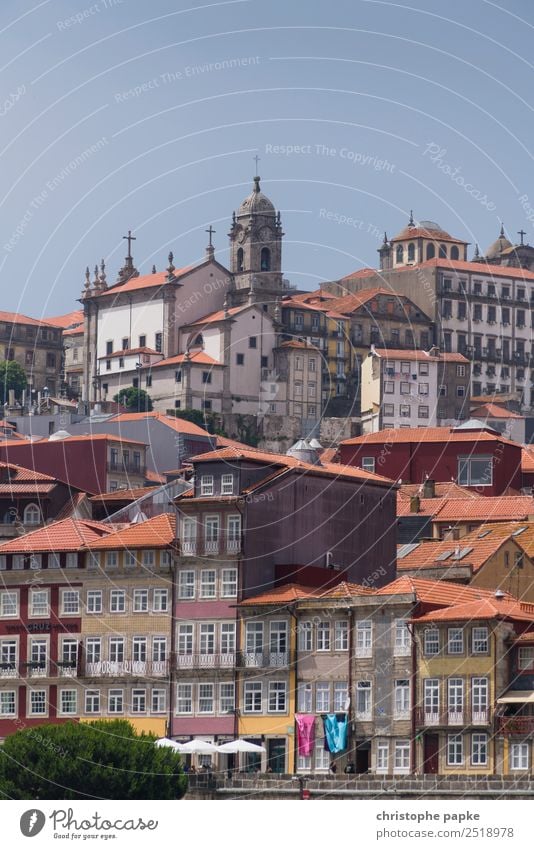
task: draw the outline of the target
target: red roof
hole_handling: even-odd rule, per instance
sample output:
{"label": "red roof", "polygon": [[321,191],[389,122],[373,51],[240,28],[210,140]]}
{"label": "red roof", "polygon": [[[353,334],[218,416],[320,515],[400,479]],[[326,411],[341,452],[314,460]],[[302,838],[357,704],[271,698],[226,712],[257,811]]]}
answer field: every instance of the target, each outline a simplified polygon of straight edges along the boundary
{"label": "red roof", "polygon": [[516,601],[508,597],[496,598],[494,593],[493,597],[470,601],[443,609],[427,613],[413,620],[416,624],[430,622],[453,621],[472,621],[494,619],[516,620],[534,622],[534,604]]}
{"label": "red roof", "polygon": [[218,310],[199,319],[186,326],[193,327],[200,325],[205,325],[211,323],[215,323],[224,320],[248,309],[258,305],[252,305],[247,304],[230,308],[226,312],[223,310]]}
{"label": "red roof", "polygon": [[507,496],[481,497],[471,498],[421,498],[418,514],[410,512],[410,499],[400,498],[397,502],[397,516],[422,515],[432,516],[434,521],[441,522],[463,522],[508,521],[516,519],[527,519],[534,516],[534,498],[530,496]]}
{"label": "red roof", "polygon": [[265,604],[287,604],[305,598],[309,598],[317,596],[317,589],[300,585],[295,583],[290,583],[263,592],[255,596],[246,599],[240,603],[240,606],[253,606]]}
{"label": "red roof", "polygon": [[[472,535],[469,539],[464,538],[458,541],[442,540],[420,542],[412,546],[398,546],[397,572],[440,568],[449,569],[457,567],[471,566],[473,573],[477,572],[501,547],[508,540],[501,538],[491,538],[474,539]],[[407,552],[402,556],[403,550]]]}
{"label": "red roof", "polygon": [[376,595],[389,595],[414,593],[418,601],[426,604],[445,605],[456,604],[465,601],[470,601],[494,595],[495,590],[490,590],[479,587],[465,585],[443,580],[431,580],[423,578],[404,575],[399,577],[392,582],[376,590]]}
{"label": "red roof", "polygon": [[524,474],[526,472],[530,473],[534,472],[534,447],[528,446],[522,446],[521,466],[521,470]]}
{"label": "red roof", "polygon": [[524,417],[499,405],[491,403],[488,403],[471,410],[471,417],[480,419],[488,417],[494,418],[505,419],[515,418],[516,419],[523,419]]}
{"label": "red roof", "polygon": [[199,364],[213,366],[222,366],[222,364],[203,351],[191,351],[188,356],[184,353],[180,353],[174,356],[164,359],[153,365],[153,368],[160,367],[165,367],[183,364],[184,360],[186,360],[194,364]]}
{"label": "red roof", "polygon": [[467,243],[453,237],[446,231],[439,229],[427,229],[423,227],[410,226],[408,225],[396,236],[389,241],[394,242],[402,240],[421,238],[419,237],[435,241],[458,242],[465,245]]}
{"label": "red roof", "polygon": [[391,349],[389,348],[385,349],[381,348],[379,349],[375,347],[374,352],[385,359],[397,360],[431,362],[446,362],[467,363],[470,361],[460,353],[442,352],[437,356],[431,355],[425,351],[415,350]]}
{"label": "red roof", "polygon": [[[143,275],[131,278],[124,283],[117,283],[105,290],[97,293],[93,296],[99,297],[150,288],[160,287],[169,282],[166,270],[162,272],[156,272],[155,274]],[[188,266],[180,269],[176,269],[173,273],[174,279],[178,278],[192,270],[193,266]]]}
{"label": "red roof", "polygon": [[114,423],[122,423],[147,420],[151,419],[157,420],[166,426],[177,432],[201,436],[210,437],[209,433],[194,423],[183,418],[168,416],[160,412],[152,411],[154,412],[130,413],[120,413],[107,420]]}
{"label": "red roof", "polygon": [[45,319],[47,323],[66,330],[70,328],[73,328],[83,323],[84,319],[84,314],[83,310],[75,310],[66,314]]}
{"label": "red roof", "polygon": [[111,526],[95,521],[67,518],[26,534],[23,536],[0,545],[0,554],[17,553],[60,552],[78,551],[89,543],[109,533],[113,530]]}
{"label": "red roof", "polygon": [[415,428],[387,429],[344,440],[339,445],[359,445],[376,444],[437,442],[441,443],[456,442],[502,442],[519,447],[518,443],[513,442],[496,433],[490,433],[484,430],[464,430],[447,427],[436,427],[424,428]]}
{"label": "red roof", "polygon": [[[455,498],[482,498],[484,497],[452,481],[440,482],[434,481],[435,498]],[[400,487],[398,493],[399,498],[408,499],[412,496],[417,495],[422,496],[423,490],[423,484],[403,484]]]}
{"label": "red roof", "polygon": [[435,258],[414,265],[398,267],[392,270],[393,273],[420,268],[437,268],[450,271],[470,272],[481,275],[488,275],[494,278],[502,277],[529,280],[534,280],[534,273],[525,269],[490,264],[483,262],[473,262],[467,261]]}
{"label": "red roof", "polygon": [[31,482],[50,482],[54,483],[57,481],[52,476],[26,468],[17,464],[7,463],[0,461],[0,477],[4,474],[8,474],[10,481],[17,483],[24,481]]}
{"label": "red roof", "polygon": [[88,550],[118,549],[123,548],[130,550],[141,548],[157,548],[166,547],[173,544],[176,538],[176,521],[175,514],[162,513],[146,521],[132,524],[127,527],[91,541],[85,545]]}
{"label": "red roof", "polygon": [[[373,268],[365,267],[349,274],[343,277],[339,282],[341,282],[356,278],[362,278],[370,276],[373,276],[377,274],[377,270]],[[390,296],[393,293],[389,292]]]}
{"label": "red roof", "polygon": [[98,494],[90,497],[89,500],[95,503],[120,502],[124,501],[128,502],[132,502],[147,494],[154,492],[154,486],[147,486],[145,487],[132,488],[115,490]]}
{"label": "red roof", "polygon": [[160,352],[155,351],[155,350],[145,346],[135,348],[118,350],[109,354],[106,354],[98,358],[102,360],[114,358],[118,358],[131,355],[142,354],[154,355],[158,356],[162,356]]}
{"label": "red roof", "polygon": [[19,313],[0,311],[0,322],[9,324],[26,325],[41,327],[49,327],[54,329],[58,329],[47,320],[38,320]]}

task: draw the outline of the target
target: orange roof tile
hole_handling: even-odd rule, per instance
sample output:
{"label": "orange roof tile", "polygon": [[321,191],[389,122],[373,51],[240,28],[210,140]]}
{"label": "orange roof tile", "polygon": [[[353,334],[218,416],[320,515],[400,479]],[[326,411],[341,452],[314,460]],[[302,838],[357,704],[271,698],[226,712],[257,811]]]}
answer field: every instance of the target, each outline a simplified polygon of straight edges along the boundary
{"label": "orange roof tile", "polygon": [[225,310],[219,310],[211,313],[185,326],[190,327],[195,327],[200,325],[204,325],[221,321],[238,314],[252,307],[257,305],[244,304],[240,306],[229,308],[225,314]]}
{"label": "orange roof tile", "polygon": [[[440,568],[447,569],[457,567],[470,566],[475,573],[499,550],[506,540],[493,538],[474,538],[471,534],[468,540],[465,536],[459,541],[442,540],[421,542],[402,557],[398,557],[397,566],[398,572]],[[398,551],[407,550],[407,547],[400,546]]]}
{"label": "orange roof tile", "polygon": [[[169,282],[167,278],[167,271],[157,272],[155,274],[143,275],[131,278],[126,283],[117,283],[109,287],[105,290],[96,294],[95,297],[102,297],[108,295],[121,294],[124,292],[129,292],[149,288],[160,287]],[[175,280],[193,269],[195,266],[188,266],[180,269],[176,269],[173,274]]]}
{"label": "orange roof tile", "polygon": [[183,418],[170,416],[159,412],[153,411],[154,412],[130,413],[119,413],[110,418],[109,421],[115,423],[122,423],[152,419],[158,420],[164,425],[179,433],[210,437],[210,434],[199,426]]}
{"label": "orange roof tile", "polygon": [[484,262],[474,262],[466,261],[435,258],[417,264],[393,269],[393,272],[410,270],[413,271],[419,268],[438,268],[451,271],[454,270],[482,275],[488,275],[494,278],[502,277],[526,280],[534,280],[534,272],[519,268],[488,264]]}
{"label": "orange roof tile", "polygon": [[418,427],[414,428],[386,429],[376,432],[343,440],[339,445],[357,445],[393,443],[453,442],[501,442],[518,447],[518,443],[512,441],[496,433],[491,433],[484,430],[458,430],[448,427],[432,427],[428,428]]}
{"label": "orange roof tile", "polygon": [[[210,356],[203,351],[192,351],[187,357],[187,361],[192,363],[213,366],[222,366],[223,364]],[[152,366],[153,368],[180,365],[183,363],[186,358],[186,353],[180,353],[178,354],[160,361]]]}
{"label": "orange roof tile", "polygon": [[99,539],[89,542],[86,546],[87,550],[105,550],[123,548],[131,550],[141,548],[157,548],[166,547],[173,544],[176,538],[176,519],[175,514],[163,513],[143,522],[132,524]]}
{"label": "orange roof tile", "polygon": [[430,239],[433,241],[438,241],[459,242],[465,245],[467,243],[455,238],[451,237],[448,232],[438,228],[436,229],[430,229],[420,226],[410,226],[408,225],[403,228],[399,234],[390,240],[392,242],[409,239],[421,238]]}
{"label": "orange roof tile", "polygon": [[415,624],[431,622],[452,621],[469,621],[499,619],[516,620],[534,622],[534,604],[517,601],[508,597],[496,598],[494,593],[493,597],[470,601],[439,610],[427,613],[412,620]]}
{"label": "orange roof tile", "polygon": [[94,503],[111,502],[134,501],[149,493],[155,492],[153,486],[123,489],[122,489],[101,493],[90,497],[89,500]]}
{"label": "orange roof tile", "polygon": [[24,481],[33,482],[56,482],[55,478],[47,474],[23,467],[17,464],[0,462],[0,478],[3,474],[8,475],[10,480],[17,483]]}
{"label": "orange roof tile", "polygon": [[361,585],[353,582],[342,581],[319,595],[321,599],[349,598],[353,596],[368,595],[375,595],[376,591],[374,588]]}
{"label": "orange roof tile", "polygon": [[466,544],[471,544],[471,541],[483,538],[487,540],[504,540],[512,537],[519,547],[524,550],[529,557],[534,558],[534,521],[525,521],[517,521],[499,522],[493,523],[489,522],[482,525],[462,538],[461,542]]}
{"label": "orange roof tile", "polygon": [[[476,499],[484,497],[452,481],[440,482],[434,481],[435,498],[469,498]],[[398,493],[399,498],[404,499],[408,499],[414,495],[422,496],[424,484],[403,484],[400,485]]]}
{"label": "orange roof tile", "polygon": [[524,417],[499,405],[491,403],[488,403],[471,410],[471,417],[480,419],[487,417],[506,419],[512,418],[519,419],[523,419]]}
{"label": "orange roof tile", "polygon": [[334,447],[330,448],[326,448],[321,452],[320,457],[322,463],[326,462],[331,463],[335,462],[338,451],[338,447]]}
{"label": "orange roof tile", "polygon": [[499,496],[495,497],[486,497],[474,499],[445,499],[445,502],[434,517],[438,521],[504,521],[531,517],[534,518],[534,498],[530,496]]}
{"label": "orange roof tile", "polygon": [[[390,595],[414,593],[418,601],[425,604],[448,605],[479,599],[494,595],[495,590],[491,590],[452,582],[444,580],[431,580],[415,576],[402,575],[390,583],[376,590],[376,595]],[[506,597],[511,597],[507,592]]]}
{"label": "orange roof tile", "polygon": [[259,594],[241,601],[239,606],[255,606],[265,604],[278,604],[291,603],[306,598],[315,597],[317,594],[317,589],[300,585],[296,583],[290,583],[278,587],[267,590]]}
{"label": "orange roof tile", "polygon": [[120,358],[126,356],[140,354],[145,354],[159,356],[163,356],[155,350],[145,346],[144,347],[140,347],[128,349],[123,349],[115,351],[109,354],[106,354],[98,358],[99,360],[103,360],[115,358]]}
{"label": "orange roof tile", "polygon": [[66,314],[45,319],[47,323],[66,330],[74,328],[84,322],[84,314],[83,310],[75,310]]}
{"label": "orange roof tile", "polygon": [[27,325],[41,327],[49,327],[54,329],[58,329],[47,320],[41,319],[35,319],[19,313],[4,311],[0,311],[0,322],[8,324],[23,325]]}
{"label": "orange roof tile", "polygon": [[314,351],[320,351],[317,347],[308,342],[299,340],[289,340],[281,343],[278,347],[281,348],[291,348],[306,349]]}
{"label": "orange roof tile", "polygon": [[0,554],[15,553],[60,552],[77,551],[94,540],[106,535],[113,529],[109,526],[96,521],[67,518],[31,532],[0,545]]}
{"label": "orange roof tile", "polygon": [[368,267],[365,267],[350,273],[342,278],[339,282],[346,281],[355,278],[362,278],[375,275],[378,273],[376,269]]}
{"label": "orange roof tile", "polygon": [[424,351],[418,350],[410,350],[383,348],[375,348],[375,353],[384,359],[393,360],[398,360],[422,362],[455,362],[466,363],[470,361],[461,354],[457,353],[441,352],[438,357],[431,355]]}
{"label": "orange roof tile", "polygon": [[523,446],[522,449],[521,466],[521,470],[524,474],[526,472],[530,473],[534,472],[534,447],[528,446]]}

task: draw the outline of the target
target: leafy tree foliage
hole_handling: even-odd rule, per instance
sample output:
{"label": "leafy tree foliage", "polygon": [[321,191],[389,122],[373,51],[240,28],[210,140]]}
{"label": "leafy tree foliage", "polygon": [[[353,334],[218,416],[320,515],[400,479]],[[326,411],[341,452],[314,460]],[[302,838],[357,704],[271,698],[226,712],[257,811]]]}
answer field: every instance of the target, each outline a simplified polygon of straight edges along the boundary
{"label": "leafy tree foliage", "polygon": [[156,747],[154,735],[137,734],[131,723],[125,720],[101,721],[90,723],[67,722],[26,728],[8,736],[0,750],[0,797],[22,800],[47,799],[73,800],[78,799],[181,799],[187,788],[187,777],[183,774],[180,756],[170,748]]}
{"label": "leafy tree foliage", "polygon": [[113,397],[113,401],[120,403],[132,412],[151,412],[153,408],[152,400],[146,391],[132,386],[123,389]]}
{"label": "leafy tree foliage", "polygon": [[27,379],[25,371],[20,364],[15,361],[0,361],[0,403],[5,404],[9,399],[9,394],[10,390],[14,390],[16,397],[20,397],[21,392],[27,387]]}

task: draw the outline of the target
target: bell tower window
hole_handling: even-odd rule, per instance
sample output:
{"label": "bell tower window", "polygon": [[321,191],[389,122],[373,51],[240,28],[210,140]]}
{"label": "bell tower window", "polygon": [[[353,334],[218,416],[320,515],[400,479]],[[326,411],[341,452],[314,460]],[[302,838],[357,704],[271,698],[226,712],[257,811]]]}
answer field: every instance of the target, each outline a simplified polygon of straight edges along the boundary
{"label": "bell tower window", "polygon": [[451,253],[450,258],[453,260],[459,260],[459,250],[458,246],[454,245],[451,248]]}
{"label": "bell tower window", "polygon": [[240,247],[237,252],[237,272],[242,272],[243,270],[244,254],[243,248]]}
{"label": "bell tower window", "polygon": [[408,262],[414,262],[415,258],[415,247],[414,243],[409,243],[408,248]]}
{"label": "bell tower window", "polygon": [[429,260],[434,258],[435,256],[435,247],[433,243],[428,243],[426,249],[426,259]]}
{"label": "bell tower window", "polygon": [[261,271],[271,271],[271,256],[269,248],[265,247],[261,249],[260,267]]}
{"label": "bell tower window", "polygon": [[399,244],[396,249],[396,262],[399,263],[403,263],[404,259],[404,251],[403,246]]}
{"label": "bell tower window", "polygon": [[444,244],[440,244],[439,249],[439,259],[443,259],[447,258],[447,249],[445,245]]}

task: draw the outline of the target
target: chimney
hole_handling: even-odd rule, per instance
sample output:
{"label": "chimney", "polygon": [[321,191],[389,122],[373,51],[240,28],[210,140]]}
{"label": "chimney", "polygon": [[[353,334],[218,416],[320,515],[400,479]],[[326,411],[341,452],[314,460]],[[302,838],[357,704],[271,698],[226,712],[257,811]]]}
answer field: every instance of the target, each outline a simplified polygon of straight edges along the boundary
{"label": "chimney", "polygon": [[410,497],[410,513],[419,513],[420,509],[420,499],[418,495],[414,495]]}
{"label": "chimney", "polygon": [[424,498],[435,498],[435,481],[432,479],[426,478],[423,484],[423,491],[422,493]]}

